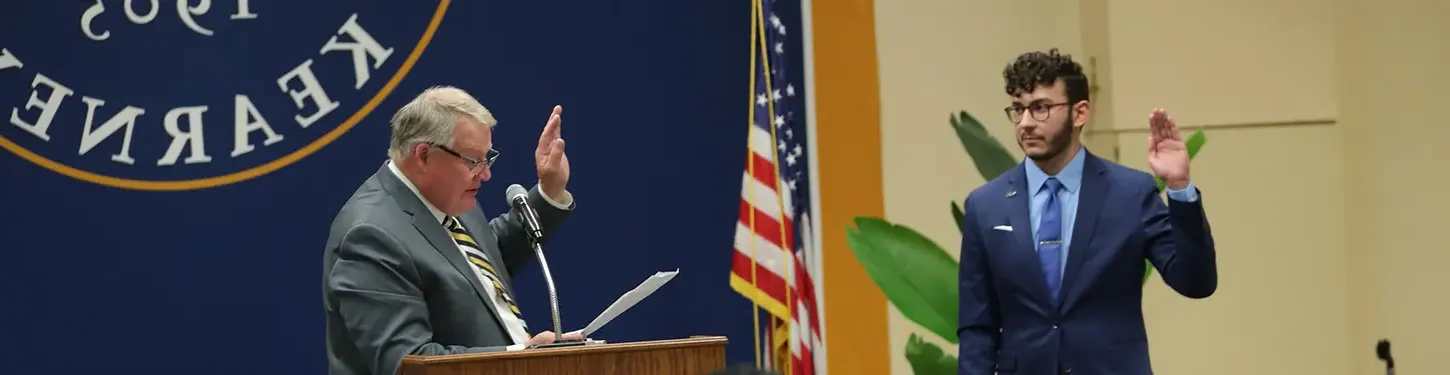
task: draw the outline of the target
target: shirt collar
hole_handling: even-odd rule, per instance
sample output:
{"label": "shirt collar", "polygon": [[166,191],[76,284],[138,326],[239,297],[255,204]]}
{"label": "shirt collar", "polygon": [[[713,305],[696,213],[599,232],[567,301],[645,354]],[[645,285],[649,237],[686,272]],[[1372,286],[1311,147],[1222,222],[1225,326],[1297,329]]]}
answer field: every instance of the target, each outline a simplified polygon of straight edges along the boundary
{"label": "shirt collar", "polygon": [[391,172],[395,174],[416,197],[424,204],[434,217],[436,222],[441,223],[444,221],[445,214],[428,201],[413,184],[391,160],[388,160],[387,166]]}
{"label": "shirt collar", "polygon": [[1025,163],[1027,185],[1032,193],[1035,194],[1045,187],[1045,181],[1050,177],[1056,177],[1061,183],[1064,189],[1069,192],[1076,192],[1080,188],[1082,179],[1083,168],[1086,151],[1084,147],[1079,147],[1076,154],[1064,168],[1055,176],[1050,176],[1043,171],[1034,163],[1027,159]]}

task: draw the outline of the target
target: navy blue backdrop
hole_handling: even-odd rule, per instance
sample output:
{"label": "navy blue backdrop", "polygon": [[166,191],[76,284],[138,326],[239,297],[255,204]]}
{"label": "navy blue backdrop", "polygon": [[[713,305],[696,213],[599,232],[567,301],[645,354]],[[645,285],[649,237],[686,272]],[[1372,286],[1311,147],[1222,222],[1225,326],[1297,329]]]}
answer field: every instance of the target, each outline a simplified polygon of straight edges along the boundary
{"label": "navy blue backdrop", "polygon": [[[649,340],[701,334],[730,336],[729,361],[752,362],[750,304],[726,286],[746,148],[750,1],[639,1],[264,1],[212,0],[205,10],[170,1],[129,1],[64,1],[7,1],[0,16],[0,159],[3,260],[0,265],[0,373],[101,373],[316,374],[324,372],[320,261],[328,224],[349,194],[384,162],[390,114],[426,86],[446,84],[468,89],[499,118],[494,142],[502,157],[479,195],[486,213],[504,213],[503,192],[508,183],[534,184],[532,149],[553,104],[561,105],[578,209],[549,246],[566,329],[580,329],[615,298],[656,271],[680,268],[681,274],[652,297],[593,335],[611,341]],[[518,295],[531,327],[549,327],[546,291],[536,264],[517,276]],[[388,95],[331,143],[326,134],[346,125],[401,71],[438,13],[443,15],[424,51]],[[287,94],[310,87],[307,73],[279,80],[301,66],[336,106],[305,126],[297,119],[318,113],[317,96]],[[251,151],[238,153],[236,124],[256,123],[259,116],[280,139],[269,145],[264,129],[245,133]],[[381,62],[366,49],[351,49],[363,32],[390,51]],[[788,24],[799,25],[798,10],[785,12]],[[800,48],[798,32],[789,48]]]}

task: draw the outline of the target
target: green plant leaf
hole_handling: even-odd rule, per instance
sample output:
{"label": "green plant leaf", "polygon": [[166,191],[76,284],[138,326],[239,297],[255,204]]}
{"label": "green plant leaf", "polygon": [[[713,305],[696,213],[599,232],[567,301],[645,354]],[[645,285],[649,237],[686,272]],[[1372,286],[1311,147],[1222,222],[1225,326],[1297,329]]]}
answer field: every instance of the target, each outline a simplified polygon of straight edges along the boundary
{"label": "green plant leaf", "polygon": [[855,217],[856,228],[846,227],[849,247],[868,275],[894,306],[907,318],[952,343],[958,342],[956,334],[958,313],[957,261],[939,246],[921,234],[907,227],[893,224],[882,219],[869,217]]}
{"label": "green plant leaf", "polygon": [[989,181],[999,176],[1017,165],[1019,161],[1010,154],[1002,144],[992,136],[981,123],[965,111],[960,111],[957,117],[950,117],[950,123],[957,134],[962,145],[969,155],[984,180]]}
{"label": "green plant leaf", "polygon": [[[1185,142],[1185,146],[1189,155],[1189,159],[1192,160],[1195,158],[1206,142],[1206,133],[1201,129],[1194,132]],[[1165,182],[1161,179],[1155,176],[1155,181],[1159,190],[1163,190],[1165,186]]]}
{"label": "green plant leaf", "polygon": [[1146,285],[1151,275],[1153,270],[1153,266],[1151,261],[1145,259],[1145,270],[1143,278],[1143,284]]}
{"label": "green plant leaf", "polygon": [[964,226],[963,220],[964,218],[964,210],[955,201],[951,201],[951,207],[952,215],[955,221],[957,229],[958,228],[960,232]]}
{"label": "green plant leaf", "polygon": [[913,371],[913,375],[957,375],[957,361],[955,357],[944,352],[940,347],[926,342],[915,334],[911,334],[905,348],[905,356]]}
{"label": "green plant leaf", "polygon": [[1206,133],[1201,129],[1194,132],[1185,143],[1187,149],[1189,154],[1190,160],[1196,157],[1202,147],[1206,142]]}

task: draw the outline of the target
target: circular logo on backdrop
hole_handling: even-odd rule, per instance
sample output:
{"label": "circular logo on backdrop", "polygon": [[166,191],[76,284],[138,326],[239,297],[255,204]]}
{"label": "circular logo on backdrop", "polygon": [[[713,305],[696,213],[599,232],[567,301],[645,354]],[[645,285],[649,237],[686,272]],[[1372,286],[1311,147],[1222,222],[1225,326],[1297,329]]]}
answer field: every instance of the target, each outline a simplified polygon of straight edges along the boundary
{"label": "circular logo on backdrop", "polygon": [[115,188],[161,191],[204,189],[252,179],[295,163],[340,137],[377,108],[421,57],[450,3],[339,0],[331,1],[254,2],[247,0],[98,0],[91,3],[72,1],[32,2],[38,10],[0,15],[0,147],[34,164],[73,178]]}

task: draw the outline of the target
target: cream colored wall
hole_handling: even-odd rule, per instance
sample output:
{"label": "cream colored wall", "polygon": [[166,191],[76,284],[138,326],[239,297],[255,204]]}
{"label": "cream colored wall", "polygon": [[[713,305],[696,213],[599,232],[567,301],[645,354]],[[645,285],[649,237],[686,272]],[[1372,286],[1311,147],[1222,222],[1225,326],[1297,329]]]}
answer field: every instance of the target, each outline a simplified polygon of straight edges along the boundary
{"label": "cream colored wall", "polygon": [[[1440,270],[1450,264],[1450,249],[1433,236],[1450,204],[1439,192],[1449,181],[1437,171],[1439,143],[1450,139],[1450,124],[1442,124],[1444,92],[1450,85],[1450,26],[1436,26],[1450,11],[1448,3],[1423,0],[1341,0],[1333,6],[1315,0],[1184,2],[1141,0],[1043,0],[1020,2],[966,2],[947,0],[897,0],[876,3],[882,106],[883,179],[887,219],[921,230],[952,254],[958,253],[959,234],[948,215],[947,204],[983,183],[946,121],[949,114],[962,108],[974,114],[1014,152],[1010,126],[1002,116],[1001,67],[1016,54],[1058,46],[1083,61],[1096,56],[1102,90],[1094,96],[1097,114],[1088,146],[1131,167],[1145,169],[1146,115],[1155,107],[1167,108],[1182,126],[1329,121],[1328,125],[1210,129],[1208,145],[1193,166],[1218,242],[1221,282],[1217,296],[1202,301],[1179,297],[1154,277],[1144,297],[1155,371],[1173,374],[1366,374],[1380,371],[1371,349],[1380,336],[1394,340],[1401,373],[1447,373],[1450,346],[1438,341],[1450,332],[1436,317],[1450,316],[1450,281]],[[892,309],[888,321],[893,374],[911,373],[900,352],[910,333],[931,337]]]}
{"label": "cream colored wall", "polygon": [[[1218,124],[1270,120],[1332,118],[1338,113],[1335,77],[1334,8],[1321,0],[1286,0],[1266,1],[1244,0],[1195,1],[1109,0],[1108,12],[1114,80],[1104,84],[1113,87],[1118,112],[1146,113],[1154,106],[1169,108],[1180,117],[1201,124]],[[1118,124],[1136,126],[1143,124],[1135,118],[1122,117]]]}
{"label": "cream colored wall", "polygon": [[[1344,143],[1342,128],[1333,125],[1209,129],[1209,141],[1192,166],[1195,182],[1202,190],[1217,244],[1221,284],[1215,296],[1204,300],[1182,298],[1155,277],[1145,292],[1144,305],[1155,371],[1168,374],[1200,375],[1243,374],[1351,374],[1353,355],[1363,356],[1373,344],[1350,346],[1347,249],[1342,234],[1346,231]],[[1109,36],[1113,81],[1104,83],[1113,94],[1116,120],[1112,125],[1120,130],[1147,128],[1146,117],[1155,106],[1167,109],[1181,126],[1289,122],[1337,118],[1339,110],[1336,78],[1335,9],[1317,0],[1170,2],[1147,0],[1108,0]],[[1118,132],[1122,164],[1146,170],[1146,135],[1141,132]]]}
{"label": "cream colored wall", "polygon": [[[1345,229],[1342,153],[1342,137],[1338,128],[1322,127],[1221,130],[1210,133],[1210,141],[1193,165],[1193,177],[1204,194],[1204,204],[1212,224],[1218,252],[1220,283],[1216,296],[1201,301],[1181,297],[1154,276],[1145,292],[1144,305],[1155,371],[1172,374],[1350,374],[1351,355],[1362,355],[1367,352],[1350,350],[1346,258],[1342,235]],[[1145,170],[1145,135],[1121,135],[1123,164]]]}
{"label": "cream colored wall", "polygon": [[1347,228],[1354,326],[1352,352],[1358,359],[1355,374],[1380,374],[1383,367],[1369,355],[1373,342],[1383,336],[1392,340],[1398,374],[1450,374],[1450,327],[1443,323],[1450,314],[1450,246],[1445,245],[1450,201],[1444,194],[1450,181],[1445,174],[1446,142],[1450,140],[1450,123],[1446,122],[1446,91],[1450,86],[1450,24],[1445,23],[1450,3],[1434,0],[1339,0],[1340,86],[1348,194]]}
{"label": "cream colored wall", "polygon": [[[947,119],[964,109],[984,123],[994,135],[1011,146],[1012,130],[1001,109],[1007,105],[1000,71],[1011,58],[1022,51],[1057,47],[1072,55],[1080,52],[1077,0],[973,1],[939,0],[893,0],[875,2],[877,51],[882,102],[881,124],[884,195],[886,219],[909,226],[929,236],[954,256],[959,253],[960,234],[950,215],[949,202],[962,200],[970,190],[984,182],[963,150]],[[891,368],[894,374],[911,374],[910,368],[901,354],[911,333],[916,333],[955,355],[956,349],[903,317],[892,307],[888,307],[889,341],[883,349],[891,351]]]}

